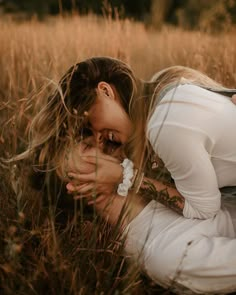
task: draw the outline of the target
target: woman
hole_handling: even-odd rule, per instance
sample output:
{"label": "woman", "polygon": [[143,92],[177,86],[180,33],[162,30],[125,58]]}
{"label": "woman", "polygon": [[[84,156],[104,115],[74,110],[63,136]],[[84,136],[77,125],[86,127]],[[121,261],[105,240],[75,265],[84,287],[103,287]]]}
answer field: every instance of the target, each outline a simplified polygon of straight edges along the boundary
{"label": "woman", "polygon": [[[221,196],[219,188],[236,185],[236,138],[233,134],[236,128],[236,109],[229,97],[235,92],[225,88],[206,76],[189,68],[175,67],[163,70],[154,76],[151,82],[143,82],[136,78],[129,66],[118,60],[106,57],[96,57],[81,62],[69,69],[60,82],[60,88],[49,98],[48,103],[33,120],[31,128],[32,137],[29,149],[21,157],[27,156],[30,152],[39,150],[37,164],[44,166],[46,162],[50,169],[59,165],[60,154],[75,140],[82,136],[81,130],[92,132],[100,145],[105,141],[126,146],[126,154],[130,159],[121,165],[117,163],[111,167],[109,161],[102,161],[97,169],[97,174],[80,173],[80,170],[68,175],[88,185],[69,189],[84,193],[90,191],[95,181],[101,183],[100,190],[109,193],[118,188],[119,194],[126,195],[131,187],[135,187],[136,191],[142,185],[143,175],[142,171],[146,160],[152,158],[161,159],[174,181],[177,191],[170,186],[158,180],[148,179],[149,183],[159,192],[167,191],[158,200],[188,218],[196,218],[203,219],[213,217],[220,210]],[[53,152],[57,145],[57,153]]]}
{"label": "woman", "polygon": [[[221,196],[219,188],[236,185],[236,138],[233,134],[236,127],[236,109],[229,97],[235,92],[225,88],[206,76],[189,68],[179,67],[172,67],[156,74],[150,82],[141,81],[136,78],[129,66],[118,60],[106,57],[96,57],[81,62],[69,69],[60,82],[60,88],[49,98],[48,103],[32,122],[32,138],[29,149],[22,157],[33,151],[40,149],[37,164],[42,165],[57,166],[60,155],[65,149],[65,145],[69,146],[71,138],[75,140],[83,135],[79,130],[86,130],[93,133],[100,144],[107,141],[126,146],[126,153],[130,160],[125,169],[118,163],[110,169],[110,163],[105,161],[98,168],[98,175],[89,175],[82,173],[70,174],[70,176],[88,184],[87,186],[72,188],[82,192],[89,191],[95,181],[103,183],[105,178],[109,184],[100,189],[111,193],[117,187],[124,196],[133,185],[138,189],[142,183],[142,172],[146,159],[154,158],[161,159],[174,181],[177,191],[173,191],[171,187],[157,180],[153,181],[149,180],[158,192],[165,190],[169,196],[159,200],[186,217],[203,219],[214,217],[220,208]],[[130,171],[127,177],[123,178],[125,170]],[[134,175],[133,163],[138,172]],[[57,145],[57,153],[53,152]]]}
{"label": "woman", "polygon": [[[87,198],[89,204],[93,204],[100,215],[113,225],[117,224],[122,216],[124,220],[121,224],[126,238],[125,247],[126,252],[140,267],[144,271],[158,284],[179,294],[205,293],[228,293],[236,290],[236,256],[235,252],[236,242],[236,201],[233,206],[227,200],[215,217],[207,220],[193,219],[186,219],[155,200],[149,202],[141,195],[146,193],[144,188],[138,195],[133,195],[131,191],[127,198],[114,193],[108,197],[100,195],[97,199],[90,195],[75,195],[74,199]],[[75,171],[79,168],[90,173],[95,173],[93,164],[87,163],[86,159],[96,158],[98,166],[101,158],[116,164],[119,152],[116,152],[116,158],[107,155],[93,147],[93,143],[90,138],[71,148],[66,159],[61,159],[64,164],[60,167]]]}
{"label": "woman", "polygon": [[[153,200],[147,204],[139,196],[147,191],[154,193],[158,200],[180,213],[185,207],[188,195],[180,192],[172,185],[148,177],[149,183],[139,190],[143,178],[139,170],[135,175],[131,162],[120,164],[121,160],[112,158],[108,155],[100,155],[97,149],[90,154],[79,157],[74,149],[75,143],[90,134],[94,134],[97,146],[109,154],[117,145],[125,148],[125,154],[131,158],[137,168],[146,169],[147,163],[141,159],[152,159],[152,153],[156,153],[155,141],[151,136],[150,141],[153,146],[148,146],[148,139],[145,132],[147,123],[151,122],[156,110],[160,110],[155,104],[157,98],[162,98],[159,106],[180,105],[178,101],[174,104],[167,102],[171,91],[178,92],[178,87],[172,88],[163,96],[163,90],[169,85],[178,84],[182,75],[189,77],[203,86],[213,86],[226,91],[208,78],[188,69],[180,68],[163,72],[151,83],[145,83],[136,79],[129,67],[120,61],[109,58],[93,58],[80,63],[69,70],[60,82],[60,87],[48,100],[47,104],[34,119],[31,125],[30,145],[27,151],[15,159],[21,159],[33,153],[37,167],[47,170],[56,169],[63,180],[68,182],[67,189],[77,196],[81,194],[94,202],[94,189],[98,197],[95,202],[96,209],[112,223],[117,223],[117,217],[126,205],[129,213],[124,220],[124,228],[127,235],[126,249],[128,254],[132,255],[153,279],[164,286],[171,286],[175,281],[175,286],[186,287],[196,292],[229,292],[236,289],[235,282],[235,238],[235,232],[232,222],[235,217],[224,208],[215,210],[208,208],[214,217],[204,220],[194,219],[188,220]],[[201,214],[201,218],[206,217],[201,209],[202,198],[193,204]],[[121,181],[124,186],[119,192],[127,194],[127,198],[115,193]],[[225,96],[218,95],[215,99],[222,100],[227,107],[230,103]],[[179,179],[173,175],[177,189]],[[157,132],[165,130],[157,125]],[[227,185],[235,184],[232,178]],[[176,167],[181,164],[176,157]],[[160,117],[163,123],[163,107]],[[161,139],[161,144],[165,143],[165,137]],[[168,161],[163,159],[168,169]],[[210,202],[210,207],[216,204]],[[171,95],[171,102],[175,96]],[[216,166],[216,173],[220,173]],[[154,138],[159,138],[158,133]]]}
{"label": "woman", "polygon": [[[84,124],[94,135],[100,144],[104,141],[109,141],[126,146],[126,153],[138,170],[137,177],[128,177],[125,181],[129,183],[124,185],[122,178],[122,167],[118,164],[111,170],[109,164],[104,161],[98,168],[98,175],[88,175],[79,171],[68,175],[88,184],[74,188],[69,185],[70,189],[85,193],[86,189],[90,191],[94,181],[103,183],[105,178],[109,185],[103,185],[103,189],[110,192],[120,183],[124,190],[125,195],[134,182],[137,188],[142,182],[142,172],[146,159],[155,156],[163,161],[165,166],[173,178],[177,191],[173,191],[169,186],[157,180],[153,181],[149,180],[158,192],[166,190],[169,196],[159,200],[185,217],[204,219],[213,217],[220,210],[221,198],[220,187],[236,186],[236,139],[233,135],[236,127],[236,109],[229,97],[235,92],[225,88],[201,73],[188,68],[180,67],[173,67],[160,72],[154,76],[151,82],[144,82],[137,79],[130,68],[122,62],[111,58],[92,58],[78,64],[70,69],[61,81],[63,100],[57,92],[49,102],[48,114],[57,112],[56,120],[61,124],[68,114],[74,112],[81,121],[77,125]],[[135,172],[128,163],[128,169],[131,174]]]}

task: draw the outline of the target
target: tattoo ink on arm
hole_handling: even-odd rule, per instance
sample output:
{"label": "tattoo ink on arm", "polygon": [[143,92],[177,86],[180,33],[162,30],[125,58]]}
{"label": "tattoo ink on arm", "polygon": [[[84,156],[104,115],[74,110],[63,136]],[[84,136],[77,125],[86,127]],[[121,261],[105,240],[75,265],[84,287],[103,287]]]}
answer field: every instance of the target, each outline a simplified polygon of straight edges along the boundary
{"label": "tattoo ink on arm", "polygon": [[178,195],[178,191],[175,188],[166,186],[165,187],[160,189],[160,190],[156,187],[158,186],[153,184],[154,181],[146,180],[145,180],[139,192],[142,197],[146,199],[152,200],[156,200],[157,201],[181,215],[183,215],[184,202],[184,198],[180,195]]}

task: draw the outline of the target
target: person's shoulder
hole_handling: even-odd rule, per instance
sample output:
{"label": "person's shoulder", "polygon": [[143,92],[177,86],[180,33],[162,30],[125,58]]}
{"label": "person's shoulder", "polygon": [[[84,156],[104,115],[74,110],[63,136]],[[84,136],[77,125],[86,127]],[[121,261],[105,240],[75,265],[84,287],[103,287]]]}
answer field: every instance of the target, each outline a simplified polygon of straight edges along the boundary
{"label": "person's shoulder", "polygon": [[169,99],[174,100],[181,99],[181,101],[185,101],[185,100],[189,102],[189,101],[197,99],[195,98],[198,97],[209,97],[209,91],[197,85],[193,84],[185,83],[187,84],[181,84],[171,87],[171,89],[166,91],[165,95],[162,97],[161,102],[166,102],[171,100]]}
{"label": "person's shoulder", "polygon": [[191,84],[181,84],[174,88],[170,89],[156,106],[150,115],[147,126],[147,134],[151,137],[160,132],[160,130],[166,130],[168,134],[188,134],[188,133],[204,135],[208,134],[207,129],[206,122],[215,115],[216,111],[220,105],[214,106],[212,99],[208,99],[209,95],[206,90],[198,86]]}
{"label": "person's shoulder", "polygon": [[163,119],[166,123],[172,121],[176,122],[185,118],[193,122],[193,118],[199,118],[199,110],[207,112],[212,111],[211,108],[212,102],[207,99],[210,95],[206,93],[206,90],[198,86],[191,84],[181,84],[177,85],[173,85],[164,89],[164,93],[160,93],[160,97],[157,100],[157,104],[153,108],[149,118],[149,126],[151,122],[159,123],[163,126]]}

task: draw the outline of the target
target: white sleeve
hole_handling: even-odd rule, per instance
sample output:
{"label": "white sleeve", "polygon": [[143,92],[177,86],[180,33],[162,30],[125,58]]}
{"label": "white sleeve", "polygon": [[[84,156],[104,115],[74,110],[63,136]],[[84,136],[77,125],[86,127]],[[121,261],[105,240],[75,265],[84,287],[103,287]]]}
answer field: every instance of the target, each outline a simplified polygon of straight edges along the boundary
{"label": "white sleeve", "polygon": [[179,294],[189,294],[189,292],[184,292],[183,288],[191,289],[194,293],[207,294],[225,294],[236,290],[236,244],[235,233],[232,226],[232,221],[227,210],[220,210],[215,218],[206,220],[190,219],[184,218],[168,208],[152,200],[143,210],[139,215],[132,220],[128,227],[127,231],[125,248],[128,255],[132,257],[153,280],[164,287],[172,289]]}
{"label": "white sleeve", "polygon": [[178,283],[192,289],[196,292],[203,293],[211,292],[213,288],[215,293],[222,292],[227,292],[227,294],[236,290],[236,254],[235,256],[236,239],[232,239],[225,237],[210,237],[202,236],[191,243],[186,251],[186,256],[183,258],[182,265],[179,270],[180,274],[177,280]]}
{"label": "white sleeve", "polygon": [[205,219],[213,217],[217,213],[221,206],[221,194],[218,188],[217,178],[209,155],[204,145],[207,139],[207,136],[197,130],[189,129],[187,127],[165,124],[161,127],[156,127],[154,126],[149,129],[149,138],[154,150],[162,160],[174,179],[177,189],[185,199],[185,204],[183,212],[183,215],[188,218],[194,218]]}
{"label": "white sleeve", "polygon": [[194,293],[207,294],[227,294],[236,290],[236,254],[235,256],[236,239],[233,239],[225,237],[210,237],[197,235],[192,241],[176,244],[176,248],[178,245],[178,250],[172,245],[167,245],[165,249],[157,249],[158,246],[154,240],[152,245],[144,250],[143,254],[146,259],[144,259],[144,267],[149,276],[155,281],[167,287],[168,285],[178,294],[185,294],[184,288],[191,289]]}

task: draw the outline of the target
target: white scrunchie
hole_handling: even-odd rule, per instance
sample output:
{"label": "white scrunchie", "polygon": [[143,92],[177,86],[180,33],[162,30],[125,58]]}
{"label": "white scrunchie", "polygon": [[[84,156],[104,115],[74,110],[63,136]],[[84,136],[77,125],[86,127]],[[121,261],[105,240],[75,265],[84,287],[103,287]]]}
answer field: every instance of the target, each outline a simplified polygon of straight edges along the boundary
{"label": "white scrunchie", "polygon": [[121,165],[123,168],[123,182],[118,185],[117,193],[121,196],[125,196],[125,198],[128,194],[129,189],[131,188],[133,183],[132,181],[134,174],[134,168],[133,170],[134,165],[132,161],[127,158],[125,158]]}

